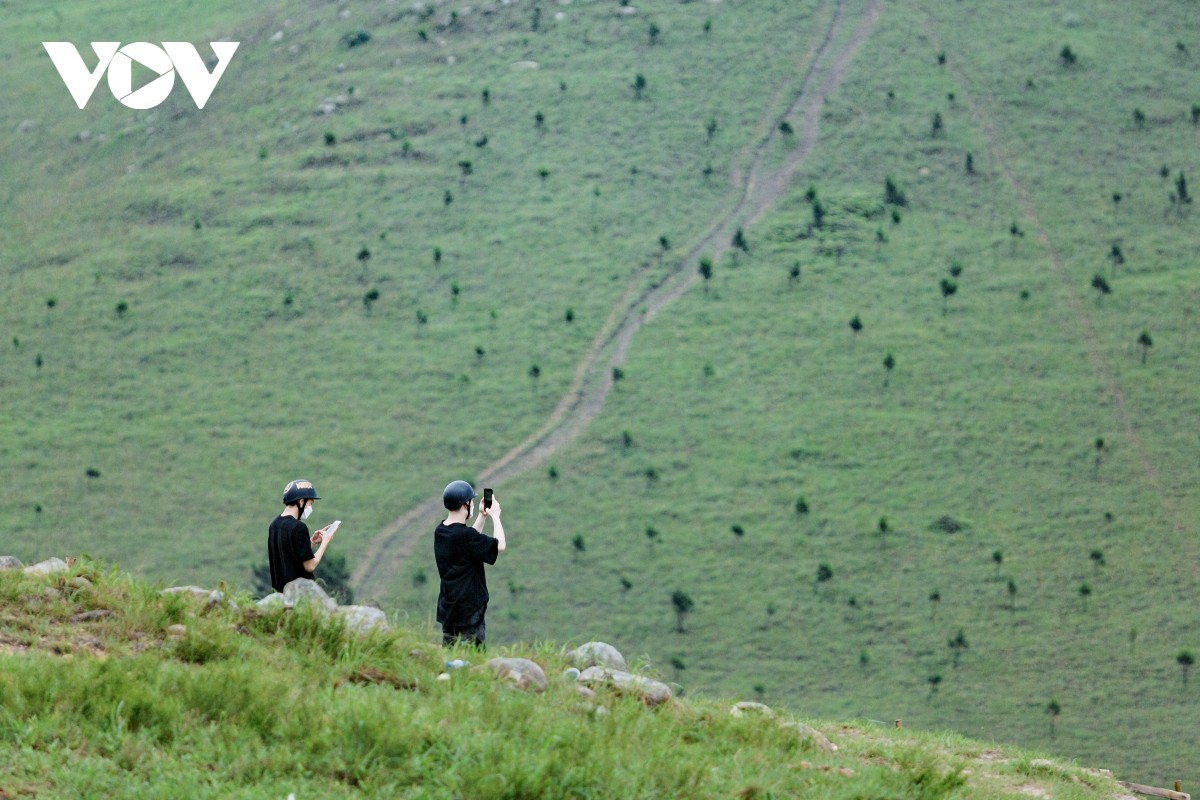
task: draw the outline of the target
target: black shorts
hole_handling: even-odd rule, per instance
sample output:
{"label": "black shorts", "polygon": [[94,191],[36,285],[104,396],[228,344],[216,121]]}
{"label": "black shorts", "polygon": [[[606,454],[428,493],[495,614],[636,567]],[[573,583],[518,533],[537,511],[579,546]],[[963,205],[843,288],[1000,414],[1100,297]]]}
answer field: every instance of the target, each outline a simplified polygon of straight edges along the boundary
{"label": "black shorts", "polygon": [[459,643],[467,643],[482,649],[485,645],[486,629],[485,621],[481,618],[477,624],[461,626],[443,625],[443,646],[449,646]]}

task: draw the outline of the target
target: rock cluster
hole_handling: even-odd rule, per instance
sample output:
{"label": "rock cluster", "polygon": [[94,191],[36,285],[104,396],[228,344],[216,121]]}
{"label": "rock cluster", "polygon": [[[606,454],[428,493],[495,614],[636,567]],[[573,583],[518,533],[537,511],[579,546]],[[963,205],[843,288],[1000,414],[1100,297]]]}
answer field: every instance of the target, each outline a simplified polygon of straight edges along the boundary
{"label": "rock cluster", "polygon": [[362,634],[374,630],[388,631],[390,627],[385,613],[380,609],[371,606],[351,605],[340,605],[317,584],[309,579],[299,578],[287,584],[282,593],[275,592],[259,600],[256,605],[260,610],[269,611],[281,609],[289,609],[301,604],[308,604],[325,614],[341,617],[349,631]]}
{"label": "rock cluster", "polygon": [[70,565],[67,561],[54,557],[30,566],[24,566],[20,560],[12,556],[0,556],[0,570],[13,570],[20,569],[27,574],[46,575],[70,571]]}

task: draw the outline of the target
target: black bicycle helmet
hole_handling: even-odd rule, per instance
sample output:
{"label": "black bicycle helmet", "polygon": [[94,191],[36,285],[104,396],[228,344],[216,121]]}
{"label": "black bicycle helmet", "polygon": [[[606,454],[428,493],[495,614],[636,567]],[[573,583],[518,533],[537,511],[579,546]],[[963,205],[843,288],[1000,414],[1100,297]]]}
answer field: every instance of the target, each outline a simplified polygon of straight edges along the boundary
{"label": "black bicycle helmet", "polygon": [[449,510],[455,510],[478,496],[471,485],[465,481],[461,480],[455,480],[446,486],[443,493],[443,502],[445,507]]}
{"label": "black bicycle helmet", "polygon": [[296,479],[287,484],[283,496],[283,501],[284,505],[289,505],[303,499],[315,500],[320,499],[312,483],[306,480]]}

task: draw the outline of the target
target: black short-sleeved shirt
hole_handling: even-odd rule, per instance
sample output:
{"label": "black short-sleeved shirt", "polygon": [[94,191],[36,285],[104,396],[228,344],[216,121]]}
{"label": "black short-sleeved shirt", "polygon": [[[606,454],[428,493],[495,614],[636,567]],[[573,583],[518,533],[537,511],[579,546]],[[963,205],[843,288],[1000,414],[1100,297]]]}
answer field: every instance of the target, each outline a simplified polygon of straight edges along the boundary
{"label": "black short-sleeved shirt", "polygon": [[460,626],[471,624],[473,619],[487,608],[489,597],[486,582],[484,564],[495,564],[498,554],[498,540],[485,535],[462,523],[447,524],[443,523],[436,528],[434,540],[434,553],[441,581],[437,610],[437,621],[443,625]]}
{"label": "black short-sleeved shirt", "polygon": [[304,522],[291,516],[281,515],[274,519],[269,528],[268,549],[272,587],[277,591],[282,591],[286,584],[298,578],[313,579],[313,573],[306,570],[302,563],[315,557],[308,529]]}

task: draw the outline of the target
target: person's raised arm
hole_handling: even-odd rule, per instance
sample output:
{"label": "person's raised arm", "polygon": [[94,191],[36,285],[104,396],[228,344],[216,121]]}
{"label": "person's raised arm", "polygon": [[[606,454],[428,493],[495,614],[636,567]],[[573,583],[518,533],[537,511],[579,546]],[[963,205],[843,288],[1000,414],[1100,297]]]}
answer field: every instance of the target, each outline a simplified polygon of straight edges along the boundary
{"label": "person's raised arm", "polygon": [[304,569],[309,573],[313,573],[319,564],[325,551],[334,534],[329,532],[329,525],[315,532],[314,540],[319,539],[319,545],[314,557],[303,562]]}
{"label": "person's raised arm", "polygon": [[505,533],[501,519],[501,508],[494,494],[493,493],[492,504],[490,509],[484,511],[483,514],[492,518],[493,535],[497,542],[497,552],[504,552],[506,548],[506,542]]}

